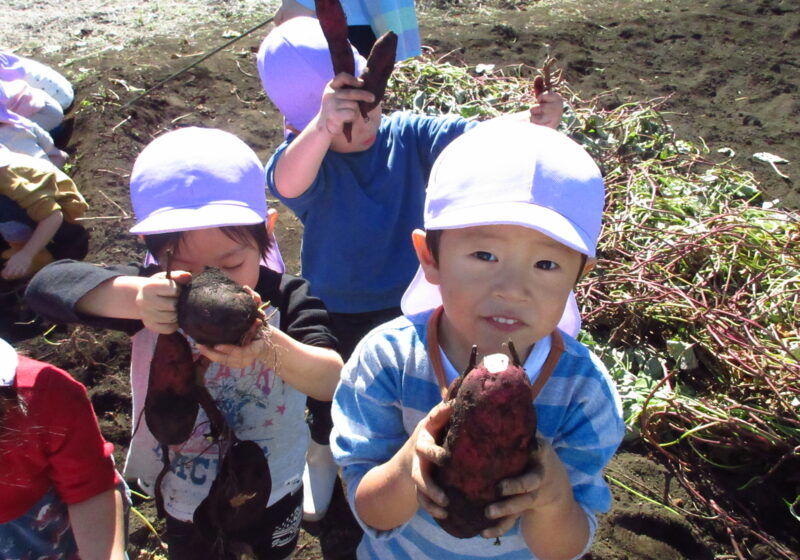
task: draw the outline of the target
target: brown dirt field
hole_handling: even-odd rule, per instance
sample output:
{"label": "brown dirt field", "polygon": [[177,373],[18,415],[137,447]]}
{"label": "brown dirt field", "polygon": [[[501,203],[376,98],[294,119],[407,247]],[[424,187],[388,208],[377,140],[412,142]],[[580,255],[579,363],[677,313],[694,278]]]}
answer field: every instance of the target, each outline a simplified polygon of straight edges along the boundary
{"label": "brown dirt field", "polygon": [[[572,88],[585,100],[607,91],[603,102],[610,105],[669,96],[662,109],[679,137],[694,141],[702,138],[716,158],[720,148],[732,148],[735,164],[754,173],[769,199],[789,208],[800,208],[800,7],[796,0],[729,0],[652,2],[648,0],[511,2],[502,0],[471,3],[440,0],[421,4],[419,12],[423,42],[452,63],[540,66],[548,53],[558,59]],[[270,27],[259,29],[127,107],[139,89],[152,86],[225,41],[231,29],[237,34],[267,18],[275,6],[239,2],[178,2],[163,4],[120,1],[109,5],[91,1],[39,2],[18,0],[0,14],[4,48],[47,62],[63,71],[76,85],[76,103],[67,117],[73,128],[67,149],[71,155],[69,171],[90,203],[91,250],[87,261],[99,263],[129,262],[143,255],[143,247],[127,230],[133,225],[126,184],[135,157],[155,135],[175,127],[191,125],[218,127],[239,135],[265,162],[281,140],[281,118],[262,93],[255,66],[255,51]],[[728,536],[712,512],[685,513],[693,499],[655,456],[635,440],[625,443],[607,473],[640,493],[653,493],[683,514],[676,515],[613,484],[613,510],[603,517],[589,557],[593,560],[783,558],[768,544],[740,533]],[[44,337],[48,325],[35,320],[18,299],[18,286],[0,284],[0,333],[28,355],[63,366],[88,387],[105,436],[116,445],[117,461],[121,466],[130,433],[128,374],[129,344],[125,335],[58,326]],[[706,481],[719,492],[720,504],[742,499],[751,506],[752,523],[799,556],[798,524],[788,525],[783,504],[764,503],[752,495],[733,495],[727,480]],[[278,239],[290,272],[297,272],[302,225],[286,209],[279,207]],[[131,558],[151,558],[159,551],[156,540],[136,517],[132,517]],[[791,162],[781,168],[791,179],[782,179],[767,165],[752,159],[753,152],[775,152]],[[304,534],[296,558],[322,558],[316,539]],[[136,506],[153,521],[154,508],[147,501]]]}

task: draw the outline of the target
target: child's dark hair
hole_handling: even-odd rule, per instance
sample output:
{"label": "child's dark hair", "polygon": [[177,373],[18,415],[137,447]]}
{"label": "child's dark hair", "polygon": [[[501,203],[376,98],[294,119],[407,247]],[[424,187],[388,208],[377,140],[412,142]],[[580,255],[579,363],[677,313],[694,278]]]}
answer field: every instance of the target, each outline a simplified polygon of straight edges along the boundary
{"label": "child's dark hair", "polygon": [[[426,244],[435,262],[438,263],[439,251],[442,233],[446,230],[426,230]],[[577,277],[575,281],[577,283],[581,278],[588,258],[586,254],[580,253],[581,257],[581,263]]]}
{"label": "child's dark hair", "polygon": [[[258,250],[260,257],[264,259],[270,246],[270,240],[264,221],[256,224],[246,225],[224,226],[219,228],[227,237],[239,243],[252,245]],[[149,252],[155,256],[166,250],[176,251],[185,231],[143,235],[145,244]]]}

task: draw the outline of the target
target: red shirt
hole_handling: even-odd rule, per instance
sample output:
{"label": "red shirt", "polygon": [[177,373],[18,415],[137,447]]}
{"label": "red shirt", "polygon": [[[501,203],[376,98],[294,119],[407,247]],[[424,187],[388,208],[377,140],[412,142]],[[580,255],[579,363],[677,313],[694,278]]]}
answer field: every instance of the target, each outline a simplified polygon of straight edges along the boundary
{"label": "red shirt", "polygon": [[0,523],[6,523],[26,513],[50,488],[54,488],[61,499],[67,504],[79,503],[112,488],[119,480],[112,458],[113,445],[104,440],[84,386],[63,371],[51,365],[20,356],[15,381],[18,394],[26,403],[27,414],[14,410],[7,415],[0,437]]}

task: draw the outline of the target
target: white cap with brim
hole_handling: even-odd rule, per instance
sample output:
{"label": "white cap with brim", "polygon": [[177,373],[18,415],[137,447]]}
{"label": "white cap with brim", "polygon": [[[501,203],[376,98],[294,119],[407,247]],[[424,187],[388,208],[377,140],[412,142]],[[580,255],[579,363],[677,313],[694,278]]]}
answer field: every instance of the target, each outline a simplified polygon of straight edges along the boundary
{"label": "white cap with brim", "polygon": [[[165,133],[148,144],[136,159],[130,179],[130,197],[137,222],[130,231],[135,234],[155,234],[220,227],[256,224],[267,221],[267,207],[264,169],[255,152],[235,135],[218,129],[188,127]],[[283,273],[283,261],[273,235],[267,257],[268,267]]]}
{"label": "white cap with brim", "polygon": [[[425,205],[425,228],[429,231],[488,225],[518,225],[535,229],[589,257],[594,257],[600,229],[604,200],[604,186],[602,176],[596,164],[584,149],[564,135],[551,129],[527,123],[500,120],[479,125],[452,142],[442,153],[434,164],[428,186]],[[430,285],[420,267],[402,299],[401,305],[404,315],[413,315],[439,306],[442,302],[438,286]],[[580,329],[580,314],[572,292],[559,325],[560,329],[574,336]]]}
{"label": "white cap with brim", "polygon": [[5,387],[13,385],[16,375],[16,371],[18,364],[18,356],[15,349],[7,342],[4,339],[0,338],[0,387]]}
{"label": "white cap with brim", "polygon": [[[335,76],[329,47],[319,22],[316,18],[302,16],[293,18],[274,28],[261,43],[257,56],[257,65],[263,88],[272,102],[284,116],[288,124],[300,131],[304,129],[320,110],[323,92],[326,86]],[[351,50],[354,58],[355,76],[360,76],[366,66],[366,60],[351,45]]]}

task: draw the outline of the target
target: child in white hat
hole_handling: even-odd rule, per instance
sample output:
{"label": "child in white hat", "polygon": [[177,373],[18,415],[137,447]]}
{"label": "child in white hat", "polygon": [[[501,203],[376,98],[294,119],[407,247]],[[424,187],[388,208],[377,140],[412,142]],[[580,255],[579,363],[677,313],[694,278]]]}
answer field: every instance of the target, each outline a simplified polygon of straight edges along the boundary
{"label": "child in white hat", "polygon": [[0,479],[0,558],[81,558],[87,560],[121,560],[125,558],[126,525],[128,505],[127,490],[115,469],[112,454],[114,446],[104,440],[85,387],[64,371],[50,364],[19,355],[11,345],[0,338]]}
{"label": "child in white hat", "polygon": [[[25,299],[34,310],[56,322],[74,322],[123,330],[133,335],[131,374],[134,428],[124,474],[137,479],[146,491],[163,495],[171,559],[197,560],[248,547],[260,558],[283,558],[291,556],[298,537],[302,510],[302,475],[309,431],[304,419],[306,395],[330,401],[342,364],[322,301],[309,295],[307,281],[283,273],[283,265],[273,234],[276,212],[267,209],[262,166],[253,150],[235,136],[221,130],[192,127],[169,132],[153,140],[138,157],[131,173],[131,201],[137,221],[130,232],[141,235],[157,264],[102,267],[73,261],[58,261],[42,269],[30,282]],[[209,534],[199,531],[193,524],[195,510],[208,494],[218,473],[222,446],[209,439],[209,418],[202,409],[196,417],[194,430],[186,441],[169,447],[169,469],[159,485],[155,485],[162,467],[161,444],[148,429],[142,414],[155,344],[159,333],[173,333],[178,329],[176,303],[181,286],[211,265],[242,286],[250,288],[268,305],[264,311],[270,321],[253,341],[245,345],[195,346],[194,353],[212,360],[202,375],[202,382],[238,440],[250,440],[260,447],[267,461],[271,486],[268,504],[259,520],[230,534]]]}
{"label": "child in white hat", "polygon": [[[589,548],[596,525],[595,514],[609,509],[612,497],[601,473],[622,439],[624,428],[618,395],[603,365],[587,348],[558,326],[575,324],[574,309],[568,305],[572,288],[593,264],[603,208],[604,187],[601,174],[589,155],[569,138],[548,128],[522,123],[493,123],[479,126],[453,141],[436,160],[426,192],[425,229],[412,233],[420,268],[402,300],[404,316],[375,329],[363,339],[345,366],[334,398],[332,448],[348,488],[348,499],[366,533],[358,550],[358,558],[577,558]],[[534,401],[542,444],[536,460],[542,467],[501,483],[504,498],[486,508],[486,515],[498,523],[475,538],[458,539],[445,532],[433,518],[446,516],[447,496],[430,478],[432,463],[441,464],[445,451],[434,442],[453,411],[451,405],[442,403],[443,390],[466,368],[473,344],[481,356],[501,352],[511,339],[531,380],[547,380]],[[494,546],[494,538],[502,535],[501,547]]]}
{"label": "child in white hat", "polygon": [[[295,17],[275,28],[263,41],[258,54],[258,70],[267,95],[284,116],[290,135],[266,165],[267,183],[273,195],[295,213],[304,225],[301,265],[304,277],[310,281],[314,293],[326,302],[343,357],[347,359],[358,341],[372,328],[401,314],[400,300],[418,265],[408,237],[415,228],[421,227],[426,184],[434,160],[450,142],[479,123],[456,115],[430,116],[398,111],[383,116],[380,102],[363,119],[357,103],[374,101],[371,93],[361,89],[358,77],[367,62],[353,49],[356,77],[344,73],[334,76],[330,53],[318,20],[307,17]],[[556,92],[543,92],[533,100],[533,109],[505,117],[555,127],[561,121],[562,99]],[[335,470],[332,460],[327,485],[320,483],[312,504],[307,507],[308,518],[326,513]],[[309,459],[326,455],[328,430],[311,430],[320,433],[309,451]],[[315,419],[323,418],[326,412],[312,402],[308,407],[316,409]],[[349,142],[344,132],[345,123],[352,124],[352,136]]]}

